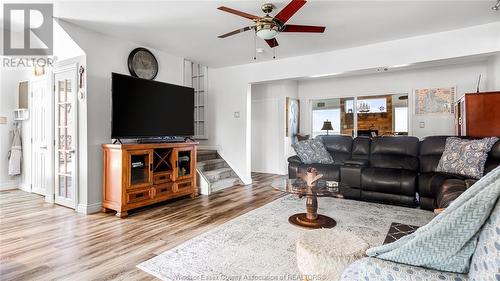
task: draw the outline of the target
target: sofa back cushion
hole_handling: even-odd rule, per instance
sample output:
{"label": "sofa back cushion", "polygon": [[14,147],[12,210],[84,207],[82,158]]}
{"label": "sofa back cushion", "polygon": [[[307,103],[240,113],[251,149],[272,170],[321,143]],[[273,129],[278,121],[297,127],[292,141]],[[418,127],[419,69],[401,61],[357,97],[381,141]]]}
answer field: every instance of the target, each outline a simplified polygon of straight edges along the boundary
{"label": "sofa back cushion", "polygon": [[487,157],[492,147],[499,139],[496,137],[488,137],[480,139],[465,139],[454,137],[449,137],[446,141],[445,149],[437,167],[436,171],[457,175],[459,175],[474,179],[480,179],[484,173],[484,169]]}
{"label": "sofa back cushion", "polygon": [[339,165],[343,164],[345,160],[347,160],[351,158],[352,145],[353,141],[352,137],[348,136],[336,135],[321,135],[321,136],[316,137],[322,141],[326,149],[332,156],[334,160],[334,163]]}
{"label": "sofa back cushion", "polygon": [[383,136],[373,138],[371,142],[370,163],[372,167],[385,168],[402,169],[418,171],[419,165],[418,157],[419,149],[419,138],[408,136]]}
{"label": "sofa back cushion", "polygon": [[327,164],[333,164],[334,162],[331,156],[325,148],[321,140],[315,139],[309,139],[292,144],[292,148],[293,147],[297,155],[303,163],[308,164],[316,163]]}
{"label": "sofa back cushion", "polygon": [[484,173],[485,174],[489,173],[491,171],[500,165],[500,141],[499,139],[492,147],[488,155],[485,166]]}
{"label": "sofa back cushion", "polygon": [[[420,165],[420,172],[423,173],[433,172],[437,170],[436,169],[443,153],[445,149],[446,139],[451,136],[430,136],[423,139],[420,143],[420,151],[419,155]],[[488,154],[487,160],[485,165],[484,174],[486,174],[495,168],[500,165],[500,139],[493,146]],[[476,139],[478,138],[464,137],[459,137],[466,139]]]}
{"label": "sofa back cushion", "polygon": [[420,165],[420,172],[423,173],[433,172],[435,171],[443,153],[445,148],[446,140],[448,136],[431,136],[423,139],[420,143],[420,151],[419,155]]}
{"label": "sofa back cushion", "polygon": [[352,147],[352,159],[360,159],[369,160],[370,152],[371,139],[368,137],[358,137],[353,140]]}
{"label": "sofa back cushion", "polygon": [[500,260],[500,199],[497,203],[490,216],[483,226],[480,232],[477,246],[471,260],[469,275],[470,281],[496,280],[500,280],[499,264]]}

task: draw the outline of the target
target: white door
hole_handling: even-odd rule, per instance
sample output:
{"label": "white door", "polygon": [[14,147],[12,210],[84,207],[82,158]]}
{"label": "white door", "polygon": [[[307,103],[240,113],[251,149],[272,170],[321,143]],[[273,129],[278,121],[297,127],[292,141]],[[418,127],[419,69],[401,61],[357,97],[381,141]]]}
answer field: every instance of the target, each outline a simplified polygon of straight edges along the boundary
{"label": "white door", "polygon": [[50,141],[51,127],[49,122],[51,122],[49,109],[50,95],[48,95],[47,82],[45,79],[39,79],[30,82],[31,101],[31,182],[31,191],[43,195],[47,195],[47,186],[50,181],[49,165],[51,165],[48,147]]}
{"label": "white door", "polygon": [[55,102],[55,153],[55,203],[72,208],[76,208],[77,178],[77,129],[77,76],[77,66],[75,64],[70,67],[66,67],[54,70],[54,86],[55,94],[54,98]]}

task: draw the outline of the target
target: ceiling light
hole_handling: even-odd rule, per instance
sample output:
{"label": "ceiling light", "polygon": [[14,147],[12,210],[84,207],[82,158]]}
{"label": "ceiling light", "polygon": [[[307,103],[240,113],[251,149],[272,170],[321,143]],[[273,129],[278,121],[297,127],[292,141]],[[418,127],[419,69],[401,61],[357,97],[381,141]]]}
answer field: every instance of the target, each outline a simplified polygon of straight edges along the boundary
{"label": "ceiling light", "polygon": [[493,10],[498,11],[500,8],[500,0],[497,0],[497,1],[496,5],[491,8]]}
{"label": "ceiling light", "polygon": [[258,48],[257,47],[256,52],[260,54],[260,53],[264,53],[265,52],[263,48]]}
{"label": "ceiling light", "polygon": [[267,40],[272,39],[278,34],[278,30],[273,29],[269,29],[265,28],[256,32],[257,36],[261,38],[262,39]]}
{"label": "ceiling light", "polygon": [[280,30],[280,26],[274,22],[273,18],[267,16],[263,18],[256,22],[256,35],[260,38],[266,40],[272,39],[276,36],[277,36]]}
{"label": "ceiling light", "polygon": [[340,73],[336,72],[338,73],[334,73],[320,74],[308,76],[311,78],[319,78],[323,77],[336,76],[342,74]]}
{"label": "ceiling light", "polygon": [[396,65],[393,65],[392,68],[397,68],[410,66],[410,64],[400,64]]}

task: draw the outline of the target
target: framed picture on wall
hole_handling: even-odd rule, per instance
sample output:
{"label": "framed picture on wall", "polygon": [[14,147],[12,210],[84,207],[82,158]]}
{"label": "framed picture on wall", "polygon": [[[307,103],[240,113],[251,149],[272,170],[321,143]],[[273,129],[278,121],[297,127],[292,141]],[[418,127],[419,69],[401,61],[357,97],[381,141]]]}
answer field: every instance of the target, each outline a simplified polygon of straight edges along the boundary
{"label": "framed picture on wall", "polygon": [[286,130],[285,135],[287,137],[291,137],[292,139],[292,143],[294,143],[296,138],[295,137],[299,132],[300,110],[300,108],[299,99],[298,99],[287,97],[286,100],[286,121],[285,119],[286,126]]}
{"label": "framed picture on wall", "polygon": [[414,90],[415,110],[415,114],[419,115],[428,114],[454,114],[454,103],[455,99],[456,87],[447,87],[445,88],[428,88],[416,89]]}

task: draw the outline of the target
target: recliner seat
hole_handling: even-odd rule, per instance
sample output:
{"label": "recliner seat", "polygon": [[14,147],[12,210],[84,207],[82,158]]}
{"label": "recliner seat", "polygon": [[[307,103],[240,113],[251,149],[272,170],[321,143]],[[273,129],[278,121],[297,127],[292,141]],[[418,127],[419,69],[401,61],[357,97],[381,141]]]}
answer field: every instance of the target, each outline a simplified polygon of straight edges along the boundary
{"label": "recliner seat", "polygon": [[397,137],[377,137],[372,140],[370,154],[370,166],[361,170],[361,178],[362,200],[393,203],[411,206],[416,206],[416,195],[418,168],[418,148],[419,142],[418,138],[405,136]]}

